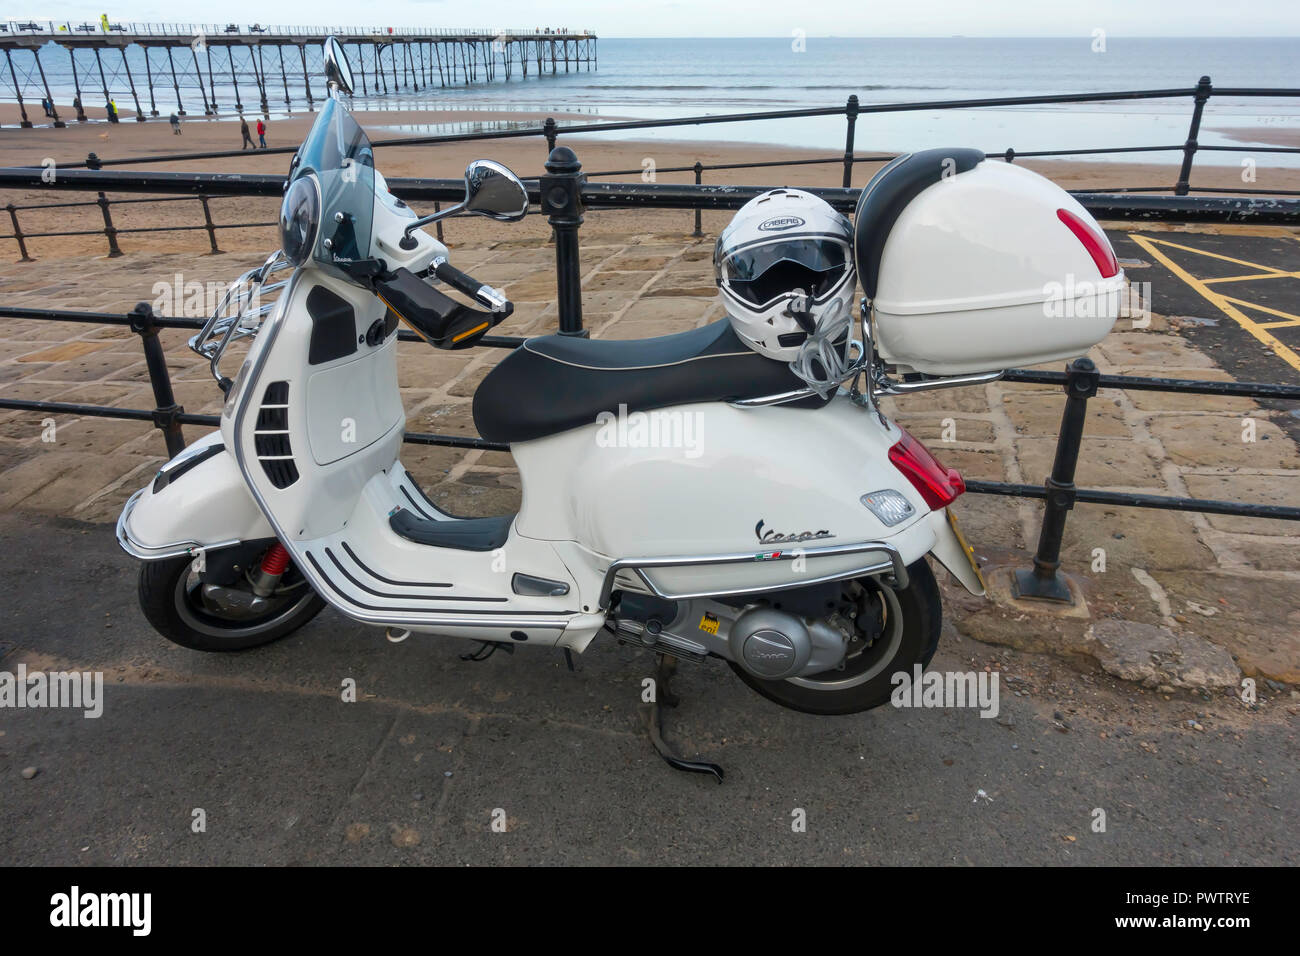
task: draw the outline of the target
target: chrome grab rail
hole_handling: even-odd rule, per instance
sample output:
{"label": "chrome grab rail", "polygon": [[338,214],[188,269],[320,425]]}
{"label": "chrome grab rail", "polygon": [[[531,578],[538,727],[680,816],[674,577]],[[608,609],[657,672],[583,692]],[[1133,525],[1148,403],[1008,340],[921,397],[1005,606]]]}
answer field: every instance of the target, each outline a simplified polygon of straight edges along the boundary
{"label": "chrome grab rail", "polygon": [[[739,399],[728,402],[730,406],[738,408],[762,407],[787,403],[818,395],[818,391],[810,386],[785,392],[745,399]],[[857,357],[844,368],[840,383],[856,379],[860,374],[869,369],[870,363],[870,351],[859,341],[855,339],[850,342],[850,347],[856,349]]]}
{"label": "chrome grab rail", "polygon": [[214,379],[220,384],[226,381],[220,370],[220,362],[226,350],[232,342],[257,335],[265,316],[275,307],[275,302],[263,304],[259,300],[264,293],[278,292],[288,284],[288,279],[266,284],[266,280],[276,272],[291,267],[280,250],[276,250],[258,267],[245,273],[231,282],[200,332],[188,341],[190,349],[207,359]]}

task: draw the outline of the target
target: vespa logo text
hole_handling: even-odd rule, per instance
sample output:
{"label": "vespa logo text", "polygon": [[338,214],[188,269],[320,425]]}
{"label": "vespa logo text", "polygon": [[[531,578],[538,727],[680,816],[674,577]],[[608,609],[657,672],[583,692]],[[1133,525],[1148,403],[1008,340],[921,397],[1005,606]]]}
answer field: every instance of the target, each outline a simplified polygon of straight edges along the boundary
{"label": "vespa logo text", "polygon": [[757,227],[761,231],[781,231],[805,225],[805,219],[795,216],[783,216],[766,220]]}
{"label": "vespa logo text", "polygon": [[773,530],[764,531],[765,520],[760,520],[755,527],[755,533],[760,543],[769,544],[794,543],[827,538],[834,538],[834,534],[825,529],[814,531],[809,530],[792,533],[779,533]]}

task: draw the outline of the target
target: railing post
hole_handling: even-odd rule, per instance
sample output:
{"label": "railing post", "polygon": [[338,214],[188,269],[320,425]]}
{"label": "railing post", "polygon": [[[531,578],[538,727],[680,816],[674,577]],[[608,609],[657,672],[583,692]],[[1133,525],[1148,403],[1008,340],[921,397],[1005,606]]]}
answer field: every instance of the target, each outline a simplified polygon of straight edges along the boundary
{"label": "railing post", "polygon": [[1195,89],[1194,107],[1187,140],[1184,147],[1184,154],[1178,180],[1174,191],[1176,196],[1188,196],[1190,175],[1194,157],[1198,147],[1198,136],[1204,107],[1212,92],[1212,84],[1209,76],[1202,76]]}
{"label": "railing post", "polygon": [[26,262],[34,261],[28,252],[25,242],[25,238],[21,230],[16,213],[17,209],[13,203],[9,203],[6,208],[10,215],[13,231],[15,241],[16,240],[21,253],[21,261]]}
{"label": "railing post", "polygon": [[205,228],[209,236],[211,254],[218,254],[222,251],[218,247],[215,230],[215,225],[210,212],[209,199],[206,195],[200,194],[199,199],[201,203],[203,211],[205,223]]}
{"label": "railing post", "polygon": [[150,380],[153,389],[156,407],[152,414],[155,426],[162,430],[169,456],[174,457],[184,449],[185,443],[180,422],[177,417],[184,413],[183,407],[176,403],[169,376],[164,351],[158,336],[158,329],[151,305],[147,302],[139,302],[129,315],[131,330],[140,335]]}
{"label": "railing post", "polygon": [[[703,237],[702,226],[702,208],[697,204],[694,213],[694,228],[693,237],[698,238]],[[698,186],[702,184],[702,178],[703,166],[701,162],[697,161],[694,166],[695,184]]]}
{"label": "railing post", "polygon": [[545,121],[543,127],[543,132],[547,142],[548,156],[555,148],[558,131],[557,124],[553,117],[548,117]]}
{"label": "railing post", "polygon": [[104,192],[98,192],[97,203],[101,210],[105,226],[104,232],[107,238],[109,246],[109,257],[118,257],[123,254],[117,243],[117,231],[113,224],[109,209],[109,203]]}
{"label": "railing post", "polygon": [[587,336],[582,319],[582,298],[578,230],[584,220],[581,190],[586,178],[581,172],[581,165],[573,151],[567,147],[556,147],[550,154],[545,164],[547,174],[540,177],[541,204],[553,229],[556,251],[557,300],[559,314],[558,331],[564,335]]}
{"label": "railing post", "polygon": [[[436,236],[439,242],[443,242],[444,240],[443,225],[442,220],[437,220],[435,224]],[[434,209],[435,213],[440,212],[442,208],[440,202],[436,201],[434,203]]]}
{"label": "railing post", "polygon": [[849,96],[846,106],[846,117],[847,123],[846,142],[844,158],[843,187],[847,188],[851,187],[851,182],[854,162],[853,155],[854,149],[856,120],[859,113],[859,103],[857,95],[853,94]]}
{"label": "railing post", "polygon": [[1060,573],[1060,551],[1068,512],[1073,508],[1076,496],[1074,480],[1086,416],[1088,399],[1096,395],[1100,374],[1092,360],[1084,357],[1075,360],[1067,369],[1067,379],[1064,386],[1067,397],[1052,472],[1045,482],[1046,497],[1044,515],[1032,570],[1015,571],[1013,591],[1016,597],[1075,604],[1068,583]]}

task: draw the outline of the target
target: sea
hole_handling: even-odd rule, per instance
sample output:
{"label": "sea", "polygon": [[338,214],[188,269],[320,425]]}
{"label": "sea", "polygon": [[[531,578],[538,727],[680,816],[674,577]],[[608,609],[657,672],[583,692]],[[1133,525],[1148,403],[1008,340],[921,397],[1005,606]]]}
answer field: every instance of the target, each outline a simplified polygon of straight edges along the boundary
{"label": "sea", "polygon": [[[613,38],[597,40],[598,67],[581,65],[554,75],[520,77],[442,88],[353,98],[354,110],[499,111],[503,118],[400,125],[390,129],[429,135],[511,128],[510,113],[578,114],[564,123],[688,117],[843,105],[852,93],[866,111],[857,120],[857,149],[895,151],[961,144],[994,153],[1150,146],[1182,147],[1194,104],[1189,94],[1149,100],[869,112],[874,107],[1000,97],[1158,89],[1190,90],[1205,75],[1218,87],[1287,88],[1293,96],[1212,97],[1206,107],[1199,142],[1204,146],[1300,145],[1300,37],[1127,38],[1083,36],[1066,38],[973,38],[782,37],[733,39]],[[734,142],[843,151],[846,120],[837,116],[742,121],[592,134],[601,137],[658,141]],[[50,46],[41,57],[60,104],[72,102],[71,70],[66,51]],[[294,102],[285,107],[277,66],[268,52],[272,117],[303,110],[301,79],[288,83]],[[133,108],[120,55],[104,54],[105,77],[120,109]],[[77,57],[86,104],[102,105],[102,86],[94,61],[84,52]],[[217,99],[227,116],[233,113],[235,98],[222,52],[214,52]],[[1075,159],[1168,161],[1169,152],[1113,154]],[[40,102],[38,79],[21,75],[26,54],[15,57],[26,98]],[[192,115],[202,113],[192,72],[180,89]],[[163,117],[175,107],[169,80],[156,91]],[[138,84],[144,72],[142,51],[132,46],[127,53]],[[246,111],[255,110],[251,74],[240,78]],[[1268,156],[1269,163],[1300,165],[1299,151]],[[12,101],[12,80],[4,75],[0,90]],[[1240,156],[1224,152],[1222,163],[1236,165]]]}

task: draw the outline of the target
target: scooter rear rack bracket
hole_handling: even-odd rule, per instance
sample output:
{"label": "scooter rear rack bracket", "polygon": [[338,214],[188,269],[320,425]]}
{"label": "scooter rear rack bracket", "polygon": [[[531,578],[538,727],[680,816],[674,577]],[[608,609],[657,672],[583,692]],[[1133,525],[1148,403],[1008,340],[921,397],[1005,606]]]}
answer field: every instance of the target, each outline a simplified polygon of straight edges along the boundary
{"label": "scooter rear rack bracket", "polygon": [[719,784],[723,783],[724,771],[722,767],[711,762],[687,760],[679,756],[663,735],[663,707],[676,707],[680,700],[669,690],[669,682],[676,672],[677,664],[675,658],[664,654],[657,654],[657,667],[655,672],[653,697],[645,709],[648,730],[651,741],[656,751],[671,768],[685,772],[713,774]]}

